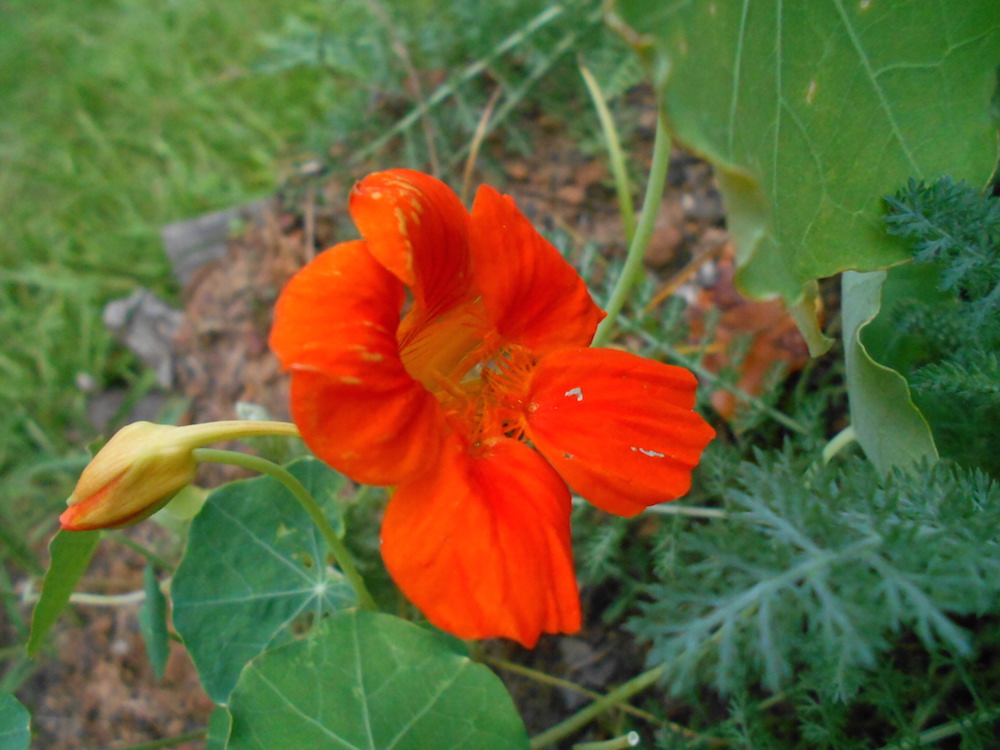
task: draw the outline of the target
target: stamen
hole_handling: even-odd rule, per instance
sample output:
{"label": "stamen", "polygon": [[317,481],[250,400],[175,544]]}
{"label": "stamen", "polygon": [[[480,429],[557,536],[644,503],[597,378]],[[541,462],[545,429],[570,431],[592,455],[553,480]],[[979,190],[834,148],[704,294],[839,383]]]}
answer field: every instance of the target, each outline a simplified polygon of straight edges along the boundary
{"label": "stamen", "polygon": [[489,359],[481,359],[469,370],[461,381],[454,371],[447,374],[435,369],[430,373],[425,383],[436,396],[449,417],[454,420],[453,427],[466,435],[472,448],[485,448],[503,438],[524,440],[529,383],[535,360],[529,350],[518,346],[496,347],[494,342],[487,336],[476,353],[494,352]]}

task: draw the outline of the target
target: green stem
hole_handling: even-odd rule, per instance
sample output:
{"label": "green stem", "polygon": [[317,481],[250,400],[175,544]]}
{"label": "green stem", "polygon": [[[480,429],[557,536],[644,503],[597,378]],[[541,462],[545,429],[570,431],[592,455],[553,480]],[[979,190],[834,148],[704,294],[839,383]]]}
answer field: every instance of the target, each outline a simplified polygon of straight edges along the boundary
{"label": "green stem", "polygon": [[[482,660],[497,668],[520,675],[538,682],[574,692],[586,696],[592,700],[599,700],[603,697],[601,694],[565,679],[559,678],[529,667],[496,657],[486,656]],[[650,723],[658,725],[665,724],[662,720],[651,714],[627,703],[623,703],[618,706],[622,711],[641,718]]]}
{"label": "green stem", "polygon": [[579,68],[597,113],[605,140],[611,169],[614,179],[626,242],[632,243],[635,233],[635,212],[626,168],[625,159],[615,123],[599,85],[587,67],[580,63]]}
{"label": "green stem", "polygon": [[297,478],[281,466],[262,458],[233,451],[201,448],[194,451],[195,458],[200,462],[204,461],[230,464],[268,475],[282,483],[301,504],[323,536],[336,563],[355,591],[362,609],[377,610],[376,604],[368,591],[345,546],[331,525],[317,502]]}
{"label": "green stem", "polygon": [[176,571],[174,565],[137,542],[131,539],[119,531],[105,531],[105,537],[123,545],[131,549],[144,557],[150,562],[159,567],[166,572],[171,574]]}
{"label": "green stem", "polygon": [[573,750],[625,750],[625,749],[638,746],[640,742],[640,737],[638,733],[633,731],[623,736],[604,741],[580,743],[573,746]]}
{"label": "green stem", "polygon": [[844,448],[857,440],[856,432],[853,425],[849,425],[830,440],[822,450],[822,458],[824,465],[829,463]]}
{"label": "green stem", "polygon": [[577,731],[598,716],[624,702],[660,679],[664,673],[664,667],[660,666],[647,671],[630,680],[570,717],[532,738],[530,744],[532,750],[548,747],[563,738]]}
{"label": "green stem", "polygon": [[598,327],[592,346],[603,346],[610,340],[619,314],[637,282],[642,277],[644,256],[653,232],[655,221],[663,195],[669,163],[671,140],[662,115],[657,122],[652,163],[640,217],[628,251],[627,257],[606,308],[607,316]]}
{"label": "green stem", "polygon": [[968,715],[961,719],[924,731],[912,740],[908,740],[883,747],[882,750],[903,750],[904,748],[929,746],[942,740],[960,733],[964,729],[968,729],[978,725],[996,721],[1000,716],[1000,710],[994,709],[984,709]]}
{"label": "green stem", "polygon": [[130,746],[120,750],[159,750],[163,748],[169,748],[184,743],[197,741],[207,736],[208,732],[207,727],[202,729],[194,730],[183,734]]}

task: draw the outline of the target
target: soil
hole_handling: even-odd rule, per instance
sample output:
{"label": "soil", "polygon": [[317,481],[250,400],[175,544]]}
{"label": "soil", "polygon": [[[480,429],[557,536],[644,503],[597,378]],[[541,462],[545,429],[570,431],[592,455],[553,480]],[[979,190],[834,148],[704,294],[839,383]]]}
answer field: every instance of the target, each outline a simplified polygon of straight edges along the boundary
{"label": "soil", "polygon": [[[275,418],[287,418],[287,383],[267,345],[271,308],[285,281],[317,251],[353,233],[346,207],[348,182],[329,178],[321,183],[306,180],[306,189],[289,190],[239,236],[230,241],[226,256],[198,268],[184,288],[183,318],[169,343],[174,355],[174,390],[190,399],[185,419],[194,422],[233,418],[236,402],[247,401],[263,406]],[[18,695],[31,711],[37,749],[120,748],[205,727],[213,705],[201,689],[194,669],[181,646],[174,644],[164,679],[158,682],[146,657],[137,622],[138,605],[105,607],[74,605],[55,630],[52,646]],[[607,258],[625,250],[614,190],[605,162],[582,155],[557,124],[540,120],[531,124],[536,151],[532,160],[491,152],[494,162],[504,164],[505,177],[489,181],[514,197],[521,209],[541,228],[561,227],[580,243],[593,239]],[[731,292],[731,276],[722,260],[732,250],[723,226],[722,208],[709,167],[692,155],[675,149],[663,206],[646,264],[671,291],[697,274],[700,283],[690,295],[696,315]],[[642,670],[642,654],[626,635],[595,624],[574,638],[547,638],[532,652],[501,642],[486,645],[487,655],[526,664],[603,693]],[[566,689],[543,685],[501,668],[531,733],[542,731],[581,707],[584,698]],[[143,558],[120,543],[106,540],[78,590],[90,592],[121,593],[141,590]],[[783,321],[780,310],[755,308],[766,356],[786,356],[791,367],[805,354],[801,342]],[[638,166],[648,168],[655,115],[648,105],[630,149]],[[170,541],[153,523],[131,528],[129,535],[158,550]],[[233,473],[211,468],[199,476],[200,483],[210,487],[233,477]],[[746,303],[732,298],[734,327],[747,318]],[[606,738],[599,724],[580,737]],[[175,745],[186,750],[203,747],[203,740]],[[716,405],[723,414],[728,407],[722,400]]]}

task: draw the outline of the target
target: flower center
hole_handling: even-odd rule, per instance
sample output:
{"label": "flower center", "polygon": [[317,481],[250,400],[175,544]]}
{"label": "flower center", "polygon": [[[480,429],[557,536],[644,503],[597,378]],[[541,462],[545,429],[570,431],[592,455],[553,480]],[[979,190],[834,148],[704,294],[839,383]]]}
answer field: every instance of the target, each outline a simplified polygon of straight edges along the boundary
{"label": "flower center", "polygon": [[495,354],[481,362],[458,384],[439,378],[437,395],[450,419],[453,428],[466,435],[471,450],[487,449],[502,437],[522,439],[529,405],[528,398],[531,374],[535,361],[530,351],[523,346],[508,345],[494,350]]}

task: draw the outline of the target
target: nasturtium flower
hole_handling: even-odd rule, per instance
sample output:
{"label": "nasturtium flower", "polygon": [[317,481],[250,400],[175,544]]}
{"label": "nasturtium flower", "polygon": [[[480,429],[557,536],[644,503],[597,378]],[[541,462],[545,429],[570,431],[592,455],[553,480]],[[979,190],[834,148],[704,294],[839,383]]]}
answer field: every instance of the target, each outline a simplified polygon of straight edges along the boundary
{"label": "nasturtium flower", "polygon": [[353,187],[349,210],[364,239],[339,244],[317,256],[290,281],[278,300],[270,344],[291,376],[291,412],[304,440],[320,458],[360,483],[396,486],[382,524],[382,552],[387,568],[403,592],[437,626],[463,638],[507,637],[533,647],[541,633],[575,632],[580,626],[580,609],[570,542],[571,489],[609,513],[630,517],[652,504],[674,499],[689,491],[691,471],[714,432],[693,409],[697,381],[690,372],[617,350],[588,348],[603,313],[594,303],[579,275],[521,214],[511,198],[483,185],[469,212],[449,188],[430,176],[405,169],[372,174]]}

